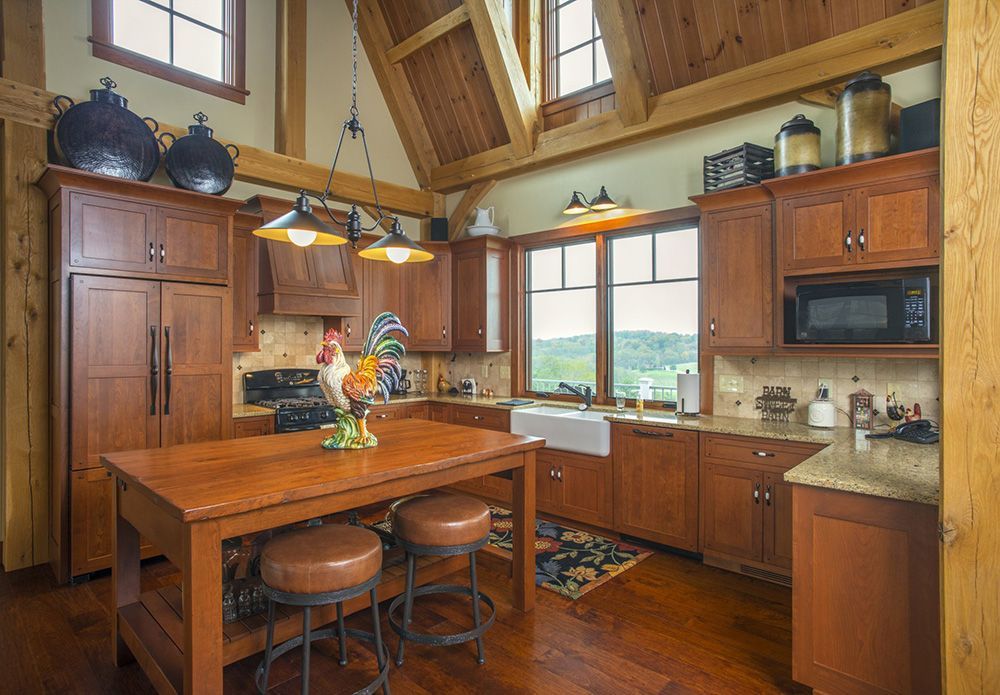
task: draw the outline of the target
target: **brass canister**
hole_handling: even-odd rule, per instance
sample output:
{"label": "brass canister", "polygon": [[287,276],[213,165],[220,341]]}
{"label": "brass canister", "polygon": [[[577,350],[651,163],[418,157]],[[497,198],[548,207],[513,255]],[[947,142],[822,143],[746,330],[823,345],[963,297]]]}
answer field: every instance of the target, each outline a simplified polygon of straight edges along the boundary
{"label": "brass canister", "polygon": [[798,114],[782,125],[775,137],[774,162],[776,177],[813,171],[820,168],[820,129],[803,114]]}
{"label": "brass canister", "polygon": [[837,143],[836,164],[840,165],[882,157],[890,153],[891,88],[875,73],[865,71],[849,81],[837,100]]}

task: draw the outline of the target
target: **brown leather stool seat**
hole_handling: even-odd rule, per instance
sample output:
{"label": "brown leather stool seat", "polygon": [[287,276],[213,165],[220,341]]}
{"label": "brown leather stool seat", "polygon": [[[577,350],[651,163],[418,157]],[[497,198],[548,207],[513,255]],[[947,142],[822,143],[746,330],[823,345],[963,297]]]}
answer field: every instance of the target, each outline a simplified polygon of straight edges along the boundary
{"label": "brown leather stool seat", "polygon": [[378,536],[370,530],[355,526],[330,524],[290,531],[277,536],[268,542],[262,551],[260,568],[262,578],[269,587],[286,593],[319,594],[337,591],[362,584],[379,574],[382,563],[382,544]]}
{"label": "brown leather stool seat", "polygon": [[392,528],[395,535],[407,543],[423,546],[460,546],[475,543],[487,537],[491,528],[491,517],[489,508],[485,503],[470,497],[440,494],[410,498],[399,501],[392,509]]}

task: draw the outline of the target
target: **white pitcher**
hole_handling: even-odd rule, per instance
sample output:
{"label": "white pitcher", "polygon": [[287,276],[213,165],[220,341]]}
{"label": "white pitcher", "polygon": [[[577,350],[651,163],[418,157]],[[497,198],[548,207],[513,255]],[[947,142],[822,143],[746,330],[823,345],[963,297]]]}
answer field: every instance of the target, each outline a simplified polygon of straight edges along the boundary
{"label": "white pitcher", "polygon": [[475,226],[494,226],[494,207],[492,206],[488,208],[476,208]]}

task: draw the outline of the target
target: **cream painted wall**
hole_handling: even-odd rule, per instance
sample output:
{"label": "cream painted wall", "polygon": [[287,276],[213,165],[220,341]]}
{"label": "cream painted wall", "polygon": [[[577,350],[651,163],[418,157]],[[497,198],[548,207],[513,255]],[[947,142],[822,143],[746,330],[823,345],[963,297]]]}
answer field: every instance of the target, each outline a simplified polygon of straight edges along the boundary
{"label": "cream painted wall", "polygon": [[[209,123],[221,137],[271,150],[274,142],[275,30],[275,0],[249,0],[247,4],[247,88],[250,92],[245,106],[92,57],[87,37],[90,33],[90,3],[77,0],[43,0],[48,90],[85,100],[104,74],[116,79],[132,110],[178,126],[193,123],[192,114],[202,109],[210,118]],[[350,102],[350,73],[351,19],[347,4],[336,0],[309,0],[307,12],[309,17],[307,71],[307,159],[326,165],[331,161],[341,123],[346,118]],[[359,106],[370,144],[376,176],[385,181],[416,187],[416,182],[363,48],[359,57]],[[361,174],[366,170],[359,142],[346,145],[337,169]],[[288,193],[236,182],[226,197],[245,198],[259,192],[288,197]],[[418,231],[416,223],[404,224],[412,235]]]}
{"label": "cream painted wall", "polygon": [[[600,219],[597,214],[587,214],[574,219],[560,214],[574,188],[592,196],[605,184],[611,196],[625,208],[645,210],[663,210],[687,205],[689,196],[702,193],[702,157],[749,141],[773,148],[773,138],[782,123],[798,113],[804,113],[818,125],[822,132],[822,153],[824,165],[832,164],[835,154],[834,138],[836,123],[834,110],[795,102],[782,105],[725,121],[519,176],[499,183],[484,201],[483,206],[496,206],[496,223],[510,236],[545,230],[567,224],[568,220],[586,221]],[[891,75],[884,78],[892,86],[894,101],[905,107],[940,95],[941,65],[936,62]],[[461,197],[461,193],[448,196],[448,209],[452,211]]]}

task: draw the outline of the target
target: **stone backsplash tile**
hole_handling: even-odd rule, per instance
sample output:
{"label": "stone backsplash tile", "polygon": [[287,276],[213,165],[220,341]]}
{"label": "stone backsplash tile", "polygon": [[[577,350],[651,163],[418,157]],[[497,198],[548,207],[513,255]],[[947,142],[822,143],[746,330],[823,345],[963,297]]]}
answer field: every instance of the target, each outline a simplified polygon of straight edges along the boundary
{"label": "stone backsplash tile", "polygon": [[[765,386],[785,386],[791,388],[791,395],[798,400],[792,419],[798,422],[807,422],[807,405],[814,398],[821,378],[830,385],[832,398],[838,408],[846,412],[838,415],[838,424],[848,425],[849,395],[863,388],[875,395],[876,408],[880,413],[875,421],[887,425],[889,421],[885,414],[885,397],[893,388],[897,400],[908,406],[919,402],[924,417],[936,420],[940,415],[938,361],[931,359],[872,359],[789,357],[717,356],[715,360],[714,413],[718,415],[755,418],[761,415],[754,408],[754,401]],[[739,393],[720,392],[721,380],[732,381],[726,377],[742,377],[742,389]]]}

